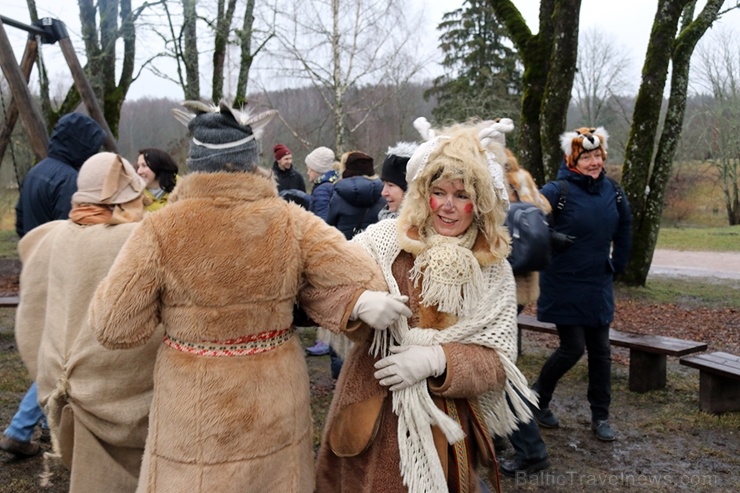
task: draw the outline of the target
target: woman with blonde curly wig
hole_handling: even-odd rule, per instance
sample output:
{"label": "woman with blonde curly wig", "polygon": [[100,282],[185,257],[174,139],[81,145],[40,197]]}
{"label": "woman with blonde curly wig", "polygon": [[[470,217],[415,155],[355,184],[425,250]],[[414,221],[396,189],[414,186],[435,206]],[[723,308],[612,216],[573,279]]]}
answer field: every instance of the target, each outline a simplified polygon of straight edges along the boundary
{"label": "woman with blonde curly wig", "polygon": [[501,165],[506,153],[489,128],[476,124],[460,124],[435,132],[423,127],[425,140],[407,164],[408,191],[398,218],[381,221],[354,238],[379,264],[391,293],[408,296],[412,317],[399,319],[388,331],[355,342],[339,379],[318,456],[317,492],[409,492],[486,491],[476,472],[478,464],[490,467],[491,484],[498,490],[498,477],[489,430],[505,435],[517,427],[517,421],[532,419],[525,399],[536,401],[516,365],[516,298],[513,274],[507,260],[510,239],[504,224],[508,202]]}

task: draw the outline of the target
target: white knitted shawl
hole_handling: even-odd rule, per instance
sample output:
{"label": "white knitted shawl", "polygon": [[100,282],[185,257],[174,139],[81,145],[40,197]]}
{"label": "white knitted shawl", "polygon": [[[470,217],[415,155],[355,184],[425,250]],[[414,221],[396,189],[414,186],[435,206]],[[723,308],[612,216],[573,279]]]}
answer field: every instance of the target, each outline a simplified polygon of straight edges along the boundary
{"label": "white knitted shawl", "polygon": [[[478,397],[489,429],[497,435],[505,436],[517,428],[517,423],[531,421],[532,413],[523,398],[535,403],[537,399],[528,386],[525,378],[515,365],[517,350],[516,302],[514,278],[508,263],[504,260],[481,268],[483,287],[480,302],[472,313],[460,316],[457,323],[443,330],[408,327],[408,319],[402,318],[387,331],[376,331],[371,351],[375,356],[387,356],[389,345],[433,345],[454,342],[476,344],[495,349],[506,373],[505,391],[490,392]],[[464,434],[458,424],[434,405],[425,380],[408,388],[393,392],[393,408],[399,419],[398,440],[401,459],[400,467],[403,480],[410,493],[446,492],[447,488],[443,470],[433,442],[431,425],[438,425],[450,444],[463,439]],[[377,223],[351,240],[362,246],[379,263],[391,294],[401,294],[398,285],[392,274],[391,265],[401,251],[398,239],[397,219],[389,219]],[[511,403],[511,408],[506,401],[507,395]]]}

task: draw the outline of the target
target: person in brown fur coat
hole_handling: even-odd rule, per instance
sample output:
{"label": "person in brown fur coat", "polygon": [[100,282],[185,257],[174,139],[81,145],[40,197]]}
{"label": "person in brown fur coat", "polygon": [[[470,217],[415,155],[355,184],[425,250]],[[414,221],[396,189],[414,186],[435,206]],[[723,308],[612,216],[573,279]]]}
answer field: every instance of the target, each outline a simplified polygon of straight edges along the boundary
{"label": "person in brown fur coat", "polygon": [[89,316],[91,326],[104,347],[125,349],[146,343],[161,321],[166,332],[157,354],[149,429],[137,492],[155,492],[314,492],[314,468],[308,374],[303,351],[291,322],[296,301],[322,327],[363,338],[374,328],[384,329],[409,312],[403,297],[390,295],[376,265],[359,246],[348,243],[341,234],[317,216],[279,197],[274,179],[258,169],[258,135],[275,110],[252,116],[221,103],[218,108],[187,102],[191,112],[177,111],[175,116],[187,125],[193,137],[187,163],[192,172],[179,181],[169,207],[147,217],[123,248],[106,279],[99,285]]}
{"label": "person in brown fur coat", "polygon": [[399,217],[380,221],[353,239],[377,261],[391,292],[408,296],[413,316],[399,319],[388,331],[370,334],[363,340],[356,339],[339,378],[318,454],[317,493],[404,493],[481,492],[477,465],[489,466],[494,488],[499,486],[490,433],[507,434],[532,416],[525,400],[537,401],[516,365],[516,303],[513,273],[507,259],[510,238],[503,224],[507,203],[503,169],[497,164],[505,160],[504,148],[490,139],[481,139],[475,125],[454,125],[438,135],[427,131],[428,140],[419,146],[408,162],[406,176],[410,183]]}

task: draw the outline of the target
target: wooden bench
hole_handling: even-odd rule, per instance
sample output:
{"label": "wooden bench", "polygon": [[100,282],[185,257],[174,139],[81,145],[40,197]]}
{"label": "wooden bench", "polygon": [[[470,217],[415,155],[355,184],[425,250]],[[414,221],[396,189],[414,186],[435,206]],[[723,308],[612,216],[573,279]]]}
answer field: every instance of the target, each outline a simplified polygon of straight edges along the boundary
{"label": "wooden bench", "polygon": [[[666,384],[666,356],[672,356],[679,357],[707,350],[707,343],[685,340],[663,336],[638,334],[623,332],[610,328],[610,342],[613,346],[630,348],[629,389],[635,392],[643,392],[665,388]],[[535,317],[520,314],[518,321],[519,330],[530,330],[543,333],[558,334],[554,324],[537,321]]]}
{"label": "wooden bench", "polygon": [[715,352],[687,357],[679,359],[681,364],[700,370],[700,386],[699,391],[700,399],[700,410],[717,414],[727,412],[740,411],[740,356],[730,354],[722,352]]}
{"label": "wooden bench", "polygon": [[0,307],[17,307],[17,306],[19,302],[19,297],[17,296],[8,296],[4,297],[0,297]]}

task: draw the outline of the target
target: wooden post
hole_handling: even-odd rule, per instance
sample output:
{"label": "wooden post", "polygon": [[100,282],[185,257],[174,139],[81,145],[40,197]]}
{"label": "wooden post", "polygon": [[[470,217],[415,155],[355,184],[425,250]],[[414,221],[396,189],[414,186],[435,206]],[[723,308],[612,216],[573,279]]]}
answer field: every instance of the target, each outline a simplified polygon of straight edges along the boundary
{"label": "wooden post", "polygon": [[[0,126],[0,164],[1,164],[6,150],[10,141],[19,113],[14,101],[12,97],[6,107],[5,120]],[[29,80],[38,51],[38,44],[34,37],[29,37],[23,55],[20,66],[21,72],[27,83]]]}
{"label": "wooden post", "polygon": [[708,371],[700,371],[700,387],[699,391],[700,409],[706,412],[717,414],[728,412],[740,411],[740,384],[736,379],[714,374]]}
{"label": "wooden post", "polygon": [[0,65],[7,80],[17,108],[20,114],[22,124],[28,136],[32,149],[38,160],[47,157],[48,137],[41,113],[31,95],[26,82],[14,56],[12,47],[5,31],[3,23],[0,18]]}
{"label": "wooden post", "polygon": [[652,390],[662,389],[666,387],[666,355],[662,354],[650,353],[630,349],[629,390],[635,392],[644,392]]}
{"label": "wooden post", "polygon": [[90,116],[97,121],[106,133],[106,138],[104,142],[105,147],[109,152],[119,153],[117,143],[109,127],[92,88],[77,57],[68,35],[58,40],[59,45],[72,74],[75,85],[81,96]]}

